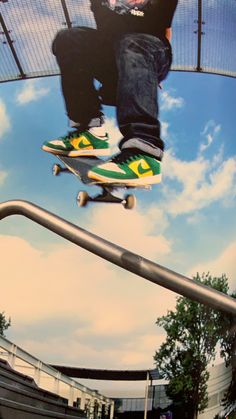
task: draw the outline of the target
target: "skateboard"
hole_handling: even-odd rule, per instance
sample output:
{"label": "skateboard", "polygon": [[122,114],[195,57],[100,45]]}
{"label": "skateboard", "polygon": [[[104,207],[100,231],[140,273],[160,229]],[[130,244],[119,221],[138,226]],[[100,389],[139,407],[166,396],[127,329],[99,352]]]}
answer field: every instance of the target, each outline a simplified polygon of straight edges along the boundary
{"label": "skateboard", "polygon": [[53,175],[56,176],[64,172],[71,173],[77,177],[85,186],[97,186],[101,188],[101,191],[95,196],[90,196],[87,191],[82,190],[78,192],[77,199],[77,203],[79,207],[84,207],[90,202],[115,203],[122,204],[125,209],[133,209],[136,204],[136,197],[132,194],[125,194],[123,198],[117,196],[113,193],[119,189],[125,190],[137,188],[150,189],[150,186],[143,186],[133,187],[127,186],[123,184],[117,183],[110,183],[108,184],[90,179],[88,176],[88,172],[92,167],[100,164],[105,161],[95,156],[87,157],[68,157],[59,155],[55,155],[60,161],[64,165],[58,164],[53,164]]}

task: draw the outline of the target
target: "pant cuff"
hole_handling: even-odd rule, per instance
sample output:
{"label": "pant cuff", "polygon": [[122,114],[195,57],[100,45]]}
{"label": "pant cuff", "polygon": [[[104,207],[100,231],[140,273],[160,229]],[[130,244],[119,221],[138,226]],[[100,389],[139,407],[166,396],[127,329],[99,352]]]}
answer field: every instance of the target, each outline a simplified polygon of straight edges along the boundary
{"label": "pant cuff", "polygon": [[140,138],[131,138],[127,140],[120,146],[121,150],[129,148],[136,148],[151,155],[155,157],[159,160],[161,161],[163,157],[164,153],[159,147],[156,147],[152,144]]}
{"label": "pant cuff", "polygon": [[[104,118],[102,114],[100,117],[96,117],[91,119],[87,126],[87,128],[100,127],[102,126],[104,122]],[[76,128],[79,129],[81,127],[85,128],[78,122],[76,122],[72,120],[70,120],[70,125],[72,128]]]}

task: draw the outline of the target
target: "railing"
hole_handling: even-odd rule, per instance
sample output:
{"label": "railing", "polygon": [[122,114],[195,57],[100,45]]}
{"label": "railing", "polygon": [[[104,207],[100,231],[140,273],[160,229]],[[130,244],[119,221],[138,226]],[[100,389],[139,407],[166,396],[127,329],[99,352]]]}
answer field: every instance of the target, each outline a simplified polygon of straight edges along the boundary
{"label": "railing", "polygon": [[35,382],[39,387],[52,392],[65,398],[68,399],[69,406],[73,406],[73,403],[80,399],[80,409],[85,410],[87,402],[91,411],[90,417],[93,419],[92,408],[96,402],[100,406],[105,405],[106,409],[110,411],[110,419],[113,419],[114,404],[113,400],[102,395],[98,392],[90,389],[74,380],[48,365],[44,363],[21,348],[0,335],[0,358],[6,360],[13,369],[33,378]]}
{"label": "railing", "polygon": [[75,244],[109,261],[154,283],[162,286],[191,299],[206,305],[212,308],[217,309],[236,316],[236,300],[214,289],[208,287],[184,276],[168,269],[127,250],[84,230],[73,224],[38,206],[26,201],[15,200],[6,202],[0,204],[0,219],[13,215],[21,215],[26,217]]}

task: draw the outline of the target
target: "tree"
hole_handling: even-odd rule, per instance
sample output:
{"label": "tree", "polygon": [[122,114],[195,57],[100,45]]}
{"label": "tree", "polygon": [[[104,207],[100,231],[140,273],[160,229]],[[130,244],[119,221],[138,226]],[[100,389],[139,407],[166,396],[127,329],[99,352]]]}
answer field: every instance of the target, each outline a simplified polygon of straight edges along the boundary
{"label": "tree", "polygon": [[1,314],[0,312],[0,336],[4,336],[2,337],[6,336],[4,335],[4,331],[8,329],[8,328],[11,324],[11,322],[10,318],[7,320],[3,311]]}
{"label": "tree", "polygon": [[[229,315],[225,315],[224,318],[222,313],[222,319],[221,321],[222,327],[220,343],[221,349],[221,357],[224,359],[226,366],[231,366],[232,370],[232,379],[229,388],[228,388],[223,400],[223,404],[225,407],[230,408],[235,405],[236,397],[236,318]],[[236,293],[234,293],[230,296],[236,299]]]}
{"label": "tree", "polygon": [[[155,354],[154,359],[156,361],[157,367],[162,376],[169,381],[167,394],[177,406],[181,400],[185,412],[186,418],[193,419],[197,417],[197,413],[203,411],[207,406],[208,401],[207,388],[207,382],[209,375],[207,368],[208,364],[215,358],[216,352],[216,346],[222,337],[222,322],[224,317],[221,312],[213,309],[184,297],[177,297],[176,312],[169,311],[167,315],[157,319],[156,325],[163,327],[167,335],[166,340]],[[228,281],[225,275],[218,277],[213,277],[208,273],[201,276],[198,274],[193,279],[227,294],[229,290]]]}

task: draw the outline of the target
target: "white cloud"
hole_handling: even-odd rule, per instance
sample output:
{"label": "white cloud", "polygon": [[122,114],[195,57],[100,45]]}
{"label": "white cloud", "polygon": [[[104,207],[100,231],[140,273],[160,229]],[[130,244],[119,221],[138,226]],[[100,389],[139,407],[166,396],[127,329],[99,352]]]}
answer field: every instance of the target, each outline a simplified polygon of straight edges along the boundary
{"label": "white cloud", "polygon": [[[98,368],[144,368],[153,366],[153,354],[164,338],[164,334],[159,331],[155,324],[156,318],[175,306],[175,293],[151,283],[111,264],[71,244],[62,245],[47,253],[34,248],[24,240],[17,237],[1,236],[0,249],[3,261],[0,266],[0,277],[8,279],[2,283],[1,294],[4,303],[1,307],[12,319],[12,334],[15,329],[18,337],[17,343],[27,350],[46,361],[85,365]],[[135,210],[130,212],[119,206],[102,206],[91,209],[89,230],[98,235],[132,251],[154,260],[158,258],[158,263],[170,253],[172,244],[162,235],[168,223],[162,210],[155,208],[145,210],[145,215]],[[55,327],[50,323],[50,319],[62,326],[55,337]],[[61,318],[66,319],[69,326],[64,337],[65,326],[61,325]],[[40,329],[42,334],[33,332],[38,324],[46,325]],[[158,226],[158,234],[153,234],[155,222]]]}
{"label": "white cloud", "polygon": [[[7,279],[1,283],[2,310],[12,317],[12,330],[24,330],[19,343],[27,350],[33,351],[37,356],[42,356],[44,360],[49,357],[56,362],[58,358],[68,363],[73,361],[77,364],[101,367],[135,367],[139,368],[152,365],[152,359],[156,346],[163,337],[158,337],[158,331],[155,322],[157,317],[166,313],[167,309],[175,308],[175,294],[114,266],[95,256],[73,245],[64,245],[47,254],[34,248],[24,240],[17,237],[2,236],[0,242],[1,261],[0,270],[0,277]],[[57,337],[53,326],[50,338],[50,328],[46,321],[52,318],[60,324],[62,318],[68,320],[68,326],[71,318],[73,327],[63,336],[63,330],[58,329]],[[41,336],[37,336],[33,346],[29,328],[33,330],[35,325],[41,322],[46,325]],[[47,339],[39,344],[47,330]],[[30,340],[31,344],[27,346]],[[68,345],[70,349],[68,354]]]}
{"label": "white cloud", "polygon": [[3,171],[0,171],[0,186],[3,185],[7,177],[7,172]]}
{"label": "white cloud", "polygon": [[10,129],[10,119],[8,114],[7,111],[6,107],[3,101],[0,98],[0,138],[2,138]]}
{"label": "white cloud", "polygon": [[236,290],[236,266],[235,262],[236,248],[236,241],[235,241],[228,244],[221,253],[214,258],[208,261],[200,262],[189,270],[189,276],[195,275],[197,272],[201,273],[205,272],[205,273],[209,272],[213,275],[220,276],[225,273],[229,280],[230,287],[232,292]]}
{"label": "white cloud", "polygon": [[[106,210],[106,216],[104,219],[104,206],[93,208],[91,215],[93,221],[93,225],[90,225],[90,230],[108,240],[114,241],[119,245],[148,258],[153,259],[158,255],[159,259],[163,255],[169,254],[171,250],[171,243],[162,234],[167,224],[167,222],[162,211],[157,209],[150,209],[144,212],[143,214],[136,210],[129,211],[125,210],[120,206],[110,206]],[[158,232],[153,233],[155,223],[158,227]]]}
{"label": "white cloud", "polygon": [[187,223],[191,225],[195,225],[199,224],[205,220],[205,216],[202,213],[198,212],[193,212],[195,213],[191,213],[191,215],[186,219]]}
{"label": "white cloud", "polygon": [[107,118],[106,117],[104,126],[105,130],[109,135],[111,151],[111,154],[113,154],[117,152],[118,150],[118,142],[121,140],[122,136],[121,132],[120,132],[115,119],[113,118]]}
{"label": "white cloud", "polygon": [[[154,204],[146,211],[146,216],[150,223],[151,232],[152,231],[158,231],[159,235],[160,235],[166,231],[166,230],[169,226],[169,219],[167,214],[164,208],[161,208],[161,205],[157,206],[158,205]],[[170,246],[168,254],[169,253],[171,253],[171,248]],[[158,194],[158,190],[156,193]]]}
{"label": "white cloud", "polygon": [[200,152],[204,152],[207,148],[209,148],[216,138],[218,133],[221,131],[221,126],[220,124],[216,124],[215,121],[211,120],[205,125],[205,126],[201,134],[201,135],[205,137],[206,142],[200,144]]}
{"label": "white cloud", "polygon": [[174,97],[167,91],[163,91],[161,95],[161,104],[160,109],[166,111],[173,110],[171,109],[178,108],[182,108],[184,105],[184,99],[181,97]]}
{"label": "white cloud", "polygon": [[33,101],[36,101],[47,95],[49,92],[49,88],[40,87],[38,86],[38,82],[34,80],[28,80],[24,82],[22,90],[17,93],[16,98],[16,102],[20,105],[24,105],[29,103]]}
{"label": "white cloud", "polygon": [[169,123],[165,121],[161,121],[161,137],[164,139],[168,138],[169,134]]}
{"label": "white cloud", "polygon": [[[114,118],[107,118],[106,117],[104,126],[105,130],[109,135],[111,151],[111,154],[117,153],[119,151],[118,144],[121,139],[122,139],[122,135],[117,125],[116,119]],[[161,121],[161,137],[164,139],[169,137],[169,123],[165,121]]]}
{"label": "white cloud", "polygon": [[179,183],[181,190],[177,192],[176,185],[171,186],[167,184],[165,188],[167,198],[164,206],[167,212],[172,215],[187,214],[204,208],[217,201],[231,201],[235,198],[236,192],[236,158],[232,157],[222,161],[219,163],[217,156],[214,156],[211,161],[207,160],[200,156],[195,161],[182,161],[175,157],[171,152],[167,152],[165,159],[165,169],[164,176]]}
{"label": "white cloud", "polygon": [[[1,286],[1,296],[4,303],[1,307],[12,319],[13,324],[12,329],[29,331],[18,335],[20,339],[19,344],[44,360],[72,363],[100,368],[144,368],[153,366],[153,354],[165,337],[155,326],[156,318],[175,306],[175,294],[121,269],[73,245],[68,244],[57,247],[49,253],[37,250],[24,240],[18,237],[2,236],[0,242],[0,250],[2,257],[0,268],[0,277],[8,279]],[[160,261],[171,251],[171,243],[161,234],[166,227],[167,221],[162,211],[154,208],[142,215],[137,211],[130,212],[119,206],[109,206],[104,214],[104,206],[91,209],[90,218],[94,221],[90,225],[90,231],[121,246],[151,259]],[[61,317],[72,321],[72,328],[63,337],[63,330],[50,337],[50,326],[46,320],[52,318],[60,324]],[[42,342],[43,336],[36,336],[36,340],[32,338],[29,329],[40,323],[46,324],[44,332],[47,328],[47,340]],[[160,223],[159,234],[153,234],[153,223]]]}

